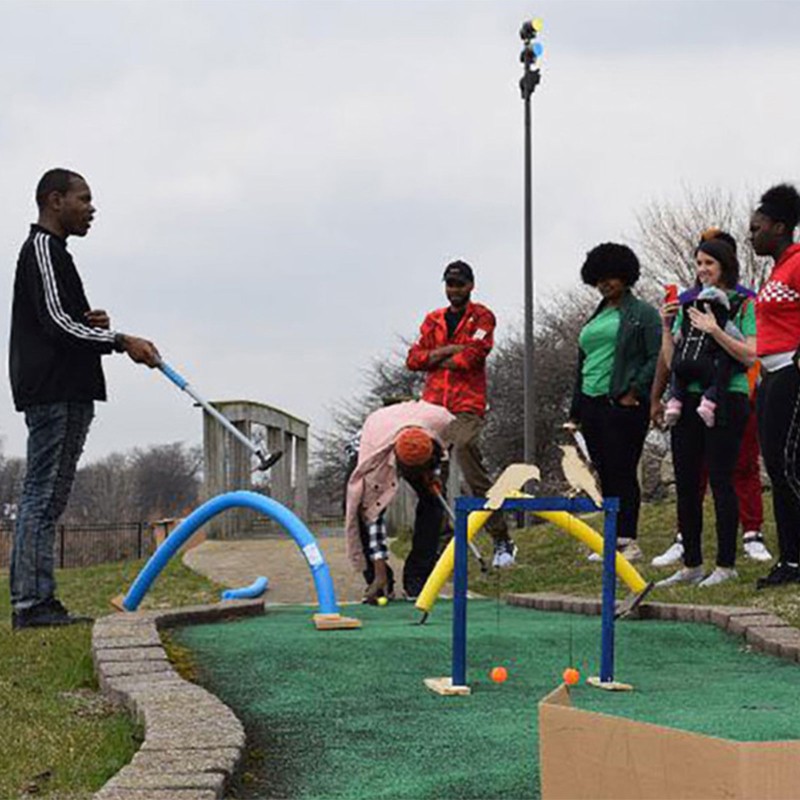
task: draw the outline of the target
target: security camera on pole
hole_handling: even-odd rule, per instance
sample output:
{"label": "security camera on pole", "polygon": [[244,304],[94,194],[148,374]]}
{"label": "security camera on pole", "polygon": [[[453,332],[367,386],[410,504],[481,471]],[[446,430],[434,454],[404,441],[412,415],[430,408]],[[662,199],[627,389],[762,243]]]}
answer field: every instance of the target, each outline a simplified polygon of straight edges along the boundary
{"label": "security camera on pole", "polygon": [[520,36],[524,44],[519,58],[523,65],[523,75],[520,81],[520,87],[525,110],[524,135],[525,170],[524,192],[525,196],[524,229],[525,262],[524,267],[525,329],[524,346],[524,462],[531,465],[535,464],[535,410],[534,363],[534,299],[532,221],[532,160],[531,97],[541,78],[536,62],[543,52],[543,45],[535,39],[543,27],[542,19],[536,18],[523,23],[520,29]]}

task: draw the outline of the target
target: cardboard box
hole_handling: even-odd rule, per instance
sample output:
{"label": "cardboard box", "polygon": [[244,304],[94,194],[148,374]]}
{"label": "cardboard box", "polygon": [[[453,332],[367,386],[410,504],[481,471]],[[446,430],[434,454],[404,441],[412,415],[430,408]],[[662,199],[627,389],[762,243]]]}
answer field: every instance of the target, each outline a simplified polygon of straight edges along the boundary
{"label": "cardboard box", "polygon": [[739,742],[692,733],[575,708],[571,705],[568,688],[562,685],[539,703],[540,767],[543,800],[669,800],[730,798],[748,800],[783,800],[800,797],[800,741]]}

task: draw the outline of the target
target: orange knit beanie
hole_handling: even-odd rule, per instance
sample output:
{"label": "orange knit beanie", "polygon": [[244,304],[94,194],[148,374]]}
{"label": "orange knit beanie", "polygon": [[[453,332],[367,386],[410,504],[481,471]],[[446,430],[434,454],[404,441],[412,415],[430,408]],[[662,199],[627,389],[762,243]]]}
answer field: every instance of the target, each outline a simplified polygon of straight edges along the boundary
{"label": "orange knit beanie", "polygon": [[394,449],[396,457],[401,464],[408,467],[414,467],[426,464],[431,458],[433,454],[433,442],[430,436],[422,429],[418,427],[410,427],[402,430],[396,439]]}

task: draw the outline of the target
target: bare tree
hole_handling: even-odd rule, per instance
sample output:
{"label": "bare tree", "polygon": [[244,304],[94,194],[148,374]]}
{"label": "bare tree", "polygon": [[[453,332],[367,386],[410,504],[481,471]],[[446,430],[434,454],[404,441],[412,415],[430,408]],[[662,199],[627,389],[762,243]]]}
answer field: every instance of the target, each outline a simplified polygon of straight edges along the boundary
{"label": "bare tree", "polygon": [[165,517],[181,516],[197,504],[200,485],[199,476],[202,466],[202,450],[198,447],[187,447],[181,442],[151,446],[145,449],[134,449],[131,458],[131,467],[135,506],[138,512],[137,519],[153,520]]}
{"label": "bare tree", "polygon": [[332,428],[314,436],[315,447],[312,456],[310,484],[310,505],[312,514],[328,515],[340,513],[342,507],[344,486],[348,463],[346,447],[357,435],[369,413],[391,401],[419,398],[424,381],[424,373],[408,371],[404,365],[409,342],[401,337],[400,346],[386,357],[375,358],[363,373],[367,389],[361,395],[338,403],[332,410]]}
{"label": "bare tree", "polygon": [[[544,301],[536,310],[537,327],[534,337],[534,381],[535,387],[536,461],[543,475],[542,490],[559,491],[564,489],[560,467],[561,453],[557,445],[567,442],[561,427],[567,420],[576,376],[579,332],[597,302],[592,293],[581,287]],[[521,331],[515,331],[497,345],[488,365],[489,393],[489,407],[483,437],[483,449],[490,472],[497,472],[509,464],[523,461],[523,387],[524,341]]]}
{"label": "bare tree", "polygon": [[703,231],[711,227],[716,227],[731,233],[738,242],[737,252],[741,267],[741,283],[758,290],[768,275],[768,263],[763,259],[756,258],[749,244],[749,218],[752,205],[750,198],[741,198],[728,191],[707,188],[695,189],[687,187],[678,203],[654,200],[647,204],[637,216],[637,232],[634,244],[645,265],[641,282],[645,293],[661,297],[663,284],[676,283],[687,288],[695,283],[695,275],[693,254]]}
{"label": "bare tree", "polygon": [[130,457],[124,454],[114,453],[104,458],[82,467],[77,471],[69,502],[63,518],[63,522],[72,523],[119,521],[131,521],[140,519],[136,513],[130,467]]}
{"label": "bare tree", "polygon": [[181,442],[133,450],[126,454],[115,453],[79,469],[64,518],[64,522],[151,521],[165,517],[180,516],[197,504],[199,496],[199,476],[202,465],[201,448],[184,446]]}
{"label": "bare tree", "polygon": [[16,518],[17,506],[21,493],[25,470],[25,459],[15,457],[9,458],[0,453],[0,519],[7,521]]}

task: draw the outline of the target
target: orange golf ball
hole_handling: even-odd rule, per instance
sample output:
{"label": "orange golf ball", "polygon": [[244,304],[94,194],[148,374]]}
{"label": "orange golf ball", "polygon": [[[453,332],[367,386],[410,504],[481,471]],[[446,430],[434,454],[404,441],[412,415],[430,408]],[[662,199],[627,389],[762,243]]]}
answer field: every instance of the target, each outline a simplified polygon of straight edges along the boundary
{"label": "orange golf ball", "polygon": [[563,675],[563,679],[564,683],[571,686],[579,683],[580,679],[580,673],[576,668],[569,667],[564,670]]}
{"label": "orange golf ball", "polygon": [[508,677],[508,672],[506,668],[502,666],[497,666],[491,669],[490,676],[492,680],[497,683],[502,683],[506,681]]}

